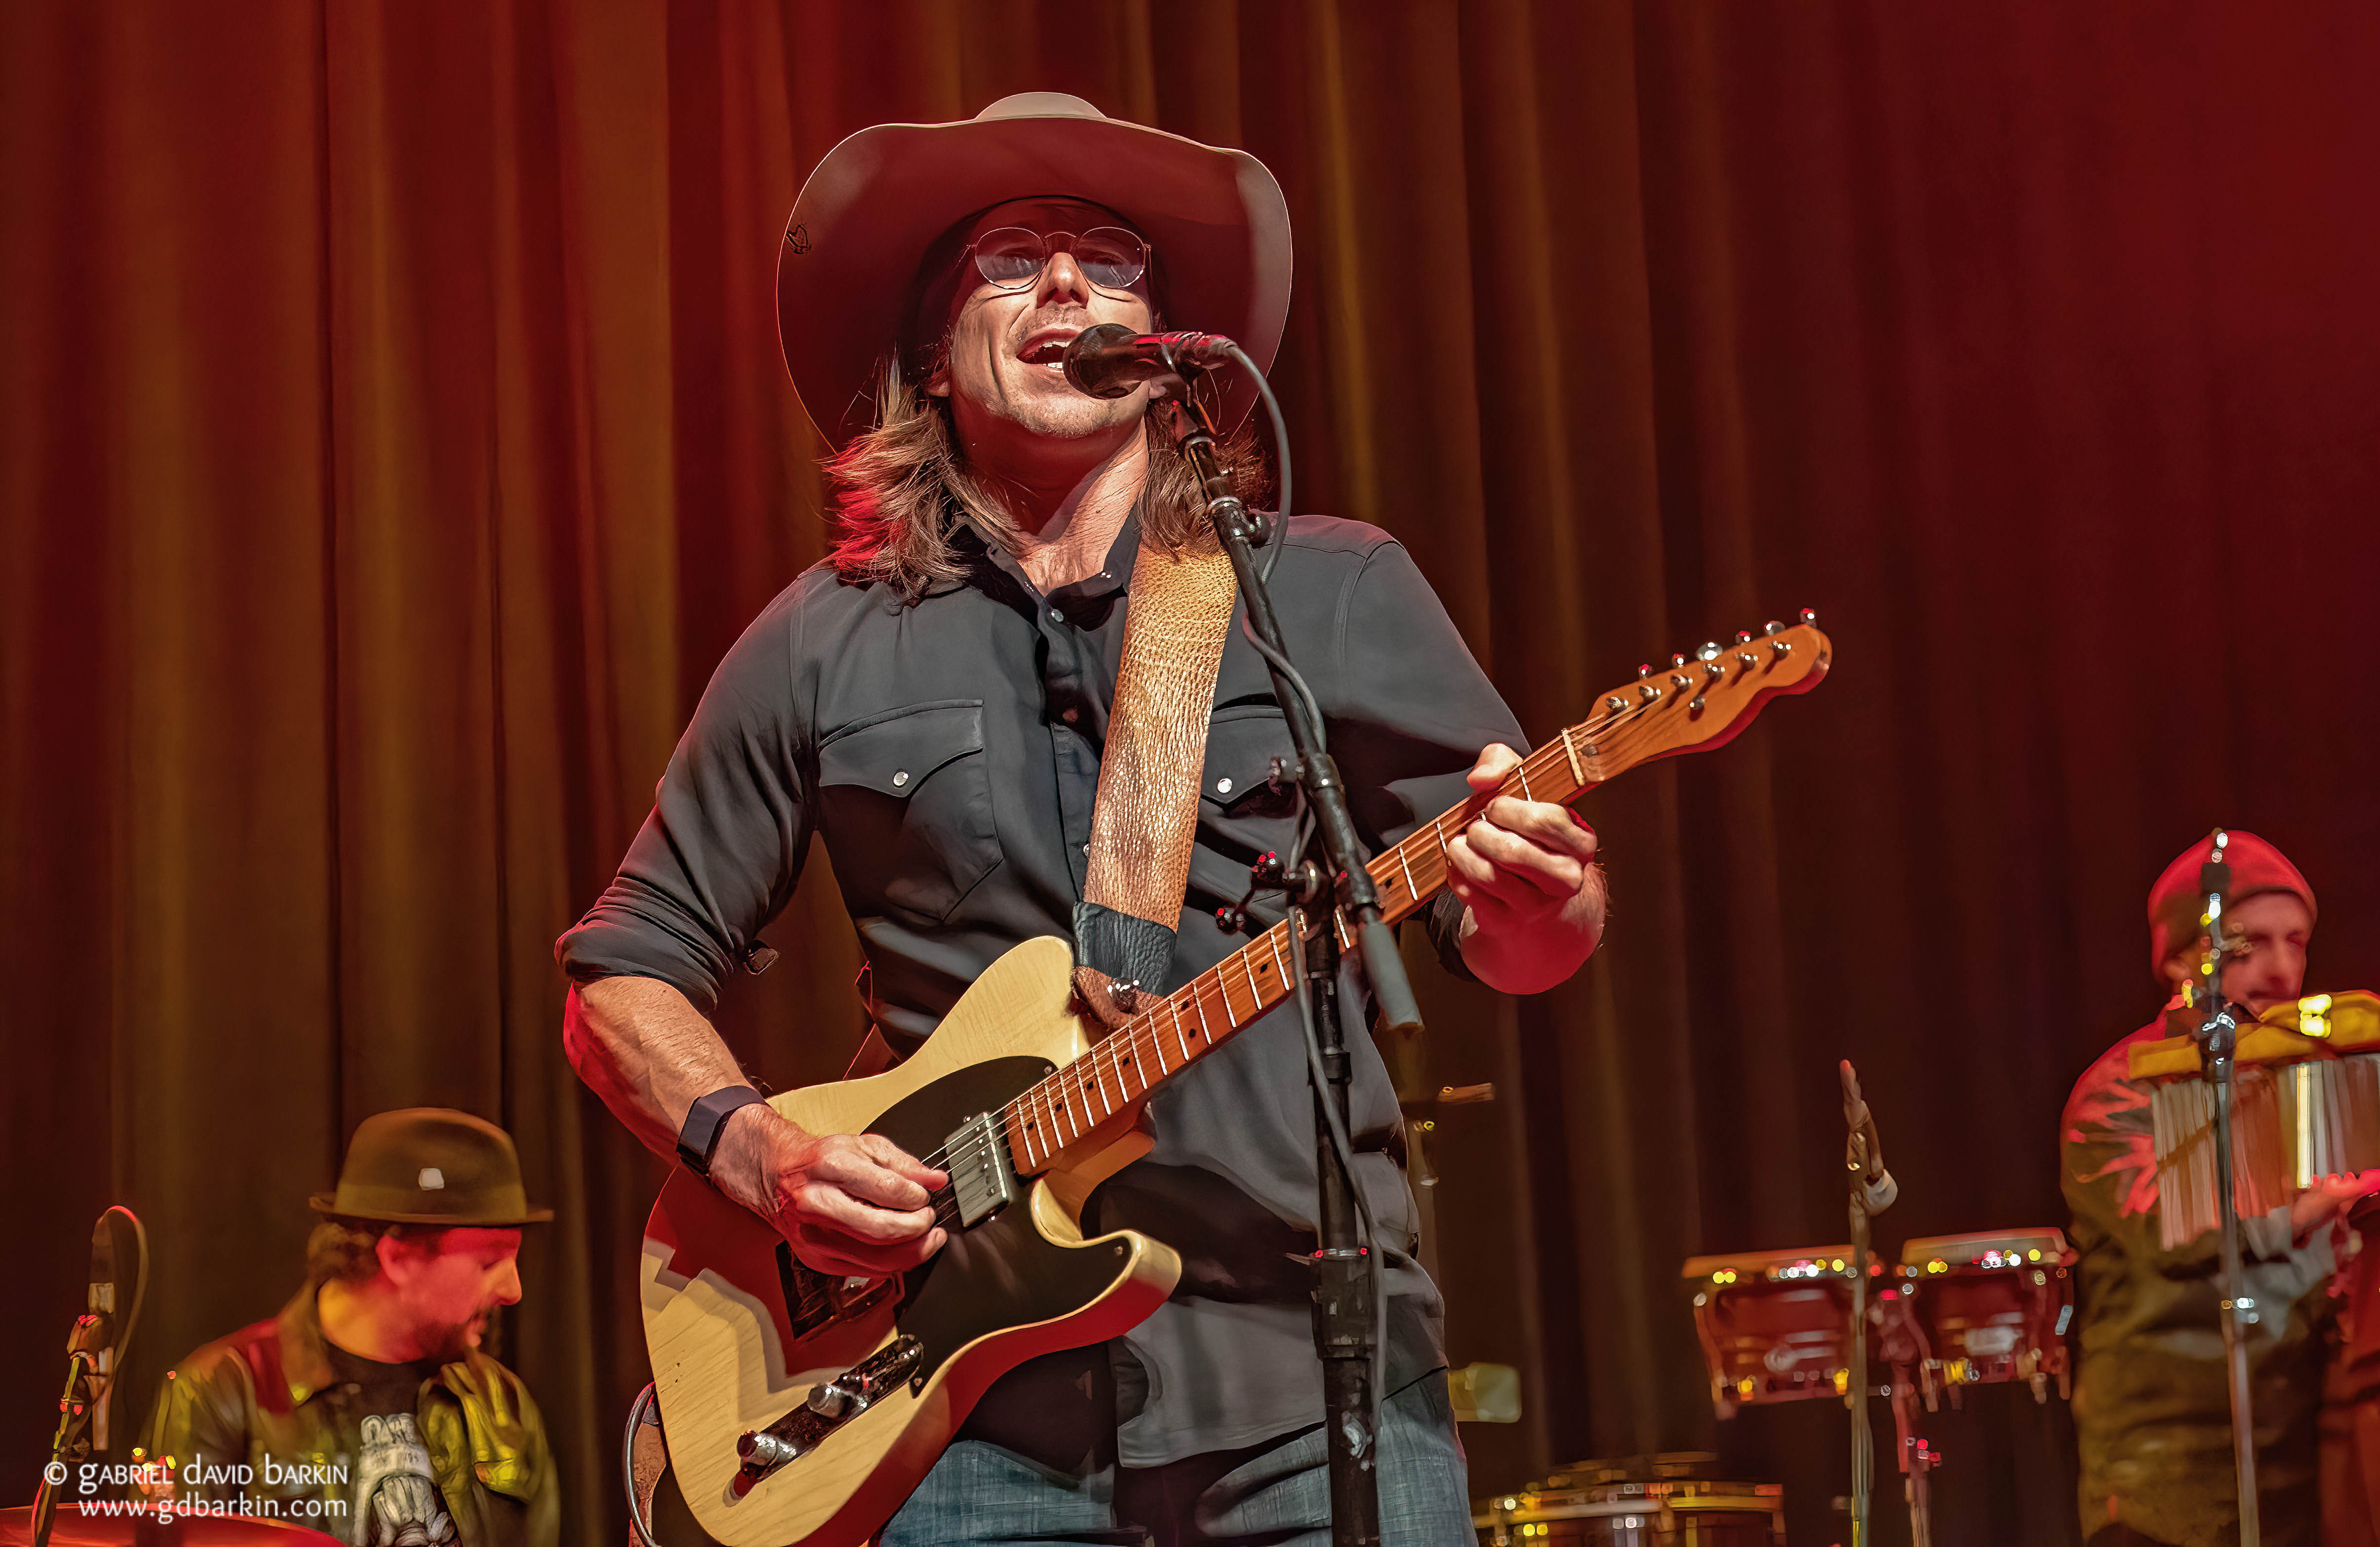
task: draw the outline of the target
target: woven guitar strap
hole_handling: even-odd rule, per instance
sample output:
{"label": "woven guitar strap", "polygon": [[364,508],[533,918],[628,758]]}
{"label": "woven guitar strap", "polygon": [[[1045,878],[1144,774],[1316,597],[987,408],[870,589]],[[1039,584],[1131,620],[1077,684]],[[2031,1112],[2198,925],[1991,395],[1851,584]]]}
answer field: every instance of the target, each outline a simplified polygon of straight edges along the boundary
{"label": "woven guitar strap", "polygon": [[1144,541],[1133,572],[1118,679],[1095,800],[1085,898],[1075,911],[1077,992],[1111,1028],[1129,1018],[1140,991],[1159,991],[1170,969],[1195,838],[1206,740],[1220,662],[1233,614],[1237,588],[1228,557],[1219,551],[1171,555]]}

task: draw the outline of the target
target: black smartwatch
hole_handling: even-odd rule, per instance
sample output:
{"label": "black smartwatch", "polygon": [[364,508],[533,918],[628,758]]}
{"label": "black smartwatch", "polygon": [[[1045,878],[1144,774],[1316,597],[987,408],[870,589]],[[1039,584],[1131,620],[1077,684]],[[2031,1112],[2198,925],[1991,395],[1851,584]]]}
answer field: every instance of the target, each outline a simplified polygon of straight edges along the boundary
{"label": "black smartwatch", "polygon": [[759,1092],[747,1084],[721,1088],[696,1100],[689,1108],[677,1142],[677,1155],[695,1174],[708,1179],[712,1160],[728,1116],[743,1106],[766,1101]]}

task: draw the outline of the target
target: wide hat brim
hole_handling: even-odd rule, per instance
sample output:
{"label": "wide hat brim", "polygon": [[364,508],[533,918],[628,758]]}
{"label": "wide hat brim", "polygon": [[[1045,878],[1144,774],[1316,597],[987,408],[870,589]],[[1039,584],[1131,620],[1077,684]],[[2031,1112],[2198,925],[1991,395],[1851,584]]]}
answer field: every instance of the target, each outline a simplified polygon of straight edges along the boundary
{"label": "wide hat brim", "polygon": [[[1224,334],[1237,341],[1261,369],[1270,369],[1283,332],[1292,280],[1292,244],[1287,205],[1275,178],[1254,156],[1106,116],[1087,102],[1063,93],[1028,92],[996,101],[973,119],[940,124],[883,124],[857,131],[834,146],[805,182],[788,223],[778,268],[778,316],[784,357],[798,396],[821,437],[835,449],[871,426],[881,366],[908,324],[918,265],[931,245],[961,219],[997,203],[1038,197],[1072,197],[1100,204],[1129,219],[1149,241],[1167,327]],[[1257,396],[1242,371],[1215,378],[1218,422],[1236,425]]]}

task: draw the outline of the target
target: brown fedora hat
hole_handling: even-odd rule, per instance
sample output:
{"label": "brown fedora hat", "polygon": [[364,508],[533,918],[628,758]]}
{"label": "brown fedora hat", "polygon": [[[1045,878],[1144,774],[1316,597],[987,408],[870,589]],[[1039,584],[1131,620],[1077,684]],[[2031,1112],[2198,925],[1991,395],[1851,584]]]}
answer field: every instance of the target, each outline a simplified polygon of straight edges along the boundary
{"label": "brown fedora hat", "polygon": [[[1287,206],[1275,177],[1257,158],[1105,115],[1087,101],[1060,92],[1029,92],[1002,98],[971,119],[941,124],[887,124],[858,130],[837,144],[808,176],[793,209],[780,254],[778,293],[781,341],[796,393],[822,437],[835,448],[871,426],[878,372],[905,331],[920,262],[936,239],[970,214],[1010,199],[1068,196],[1105,206],[1130,220],[1148,240],[1168,327],[1224,334],[1236,340],[1261,369],[1270,369],[1285,323],[1292,277],[1292,245]],[[1234,378],[1220,381],[1220,419],[1234,425],[1255,400],[1253,386]]]}
{"label": "brown fedora hat", "polygon": [[467,1113],[448,1108],[423,1107],[389,1111],[365,1118],[350,1140],[335,1191],[313,1196],[310,1204],[317,1213],[366,1221],[455,1227],[502,1227],[552,1220],[552,1210],[528,1206],[514,1142],[500,1127]]}

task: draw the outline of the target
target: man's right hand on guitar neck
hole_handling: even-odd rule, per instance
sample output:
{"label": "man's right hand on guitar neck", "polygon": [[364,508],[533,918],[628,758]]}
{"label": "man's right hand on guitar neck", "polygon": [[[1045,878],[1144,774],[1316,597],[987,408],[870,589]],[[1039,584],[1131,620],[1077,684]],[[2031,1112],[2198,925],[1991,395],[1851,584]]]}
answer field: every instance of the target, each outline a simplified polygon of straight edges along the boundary
{"label": "man's right hand on guitar neck", "polygon": [[[721,1191],[771,1223],[808,1267],[832,1275],[882,1277],[917,1266],[941,1247],[946,1233],[937,1226],[927,1190],[945,1186],[948,1178],[879,1135],[811,1134],[760,1103],[731,1112],[711,1157],[710,1178]],[[624,975],[573,985],[565,1011],[565,1044],[577,1071],[650,1149],[674,1158],[677,1136],[692,1104],[710,1092],[747,1082],[734,1056],[710,1023],[678,989],[656,979]]]}
{"label": "man's right hand on guitar neck", "polygon": [[916,1267],[939,1250],[946,1236],[937,1224],[928,1190],[947,1185],[947,1174],[925,1166],[881,1135],[811,1135],[762,1104],[731,1113],[711,1166],[711,1178],[722,1192],[771,1222],[806,1265],[829,1275],[881,1278]]}

